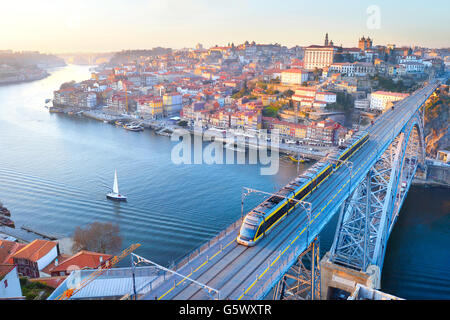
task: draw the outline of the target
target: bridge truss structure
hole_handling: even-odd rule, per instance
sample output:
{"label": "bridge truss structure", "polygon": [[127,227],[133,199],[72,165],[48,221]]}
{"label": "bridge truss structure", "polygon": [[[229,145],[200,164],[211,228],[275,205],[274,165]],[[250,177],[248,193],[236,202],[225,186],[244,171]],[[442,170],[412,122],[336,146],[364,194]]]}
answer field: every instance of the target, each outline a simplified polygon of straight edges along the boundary
{"label": "bridge truss structure", "polygon": [[425,166],[425,159],[423,125],[423,110],[418,110],[410,119],[397,136],[392,139],[384,152],[380,152],[375,163],[342,205],[334,241],[331,250],[331,261],[337,264],[357,270],[365,272],[369,265],[375,265],[382,269],[388,239],[395,223],[417,169]]}

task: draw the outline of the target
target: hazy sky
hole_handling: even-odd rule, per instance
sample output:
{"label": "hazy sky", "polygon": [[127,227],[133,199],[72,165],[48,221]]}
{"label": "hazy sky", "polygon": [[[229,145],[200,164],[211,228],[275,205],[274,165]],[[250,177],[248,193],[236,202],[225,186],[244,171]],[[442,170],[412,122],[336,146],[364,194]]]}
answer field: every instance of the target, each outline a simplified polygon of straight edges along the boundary
{"label": "hazy sky", "polygon": [[224,45],[230,42],[241,43],[247,40],[259,43],[278,43],[289,46],[315,44],[322,44],[326,31],[336,45],[357,46],[357,39],[363,35],[368,35],[374,39],[374,44],[419,45],[433,47],[450,47],[450,1],[446,0],[371,0],[207,0],[1,0],[0,11],[0,49],[27,50],[38,50],[43,52],[98,51],[151,48],[157,46],[177,48],[194,46],[199,42],[205,46]]}

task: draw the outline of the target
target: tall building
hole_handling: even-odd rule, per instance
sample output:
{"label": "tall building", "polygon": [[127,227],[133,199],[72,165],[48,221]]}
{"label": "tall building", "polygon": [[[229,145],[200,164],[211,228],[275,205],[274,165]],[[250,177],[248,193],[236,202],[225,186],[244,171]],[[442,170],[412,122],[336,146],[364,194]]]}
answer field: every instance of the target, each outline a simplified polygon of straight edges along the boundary
{"label": "tall building", "polygon": [[362,50],[363,51],[368,50],[366,49],[371,49],[373,44],[373,40],[369,37],[366,39],[363,35],[363,37],[359,39],[358,46],[358,48]]}
{"label": "tall building", "polygon": [[313,45],[305,48],[304,64],[304,68],[308,70],[321,69],[329,66],[333,63],[335,55],[337,51],[337,48],[333,46],[323,46]]}
{"label": "tall building", "polygon": [[327,32],[326,34],[324,44],[324,46],[328,46],[329,45],[328,34]]}

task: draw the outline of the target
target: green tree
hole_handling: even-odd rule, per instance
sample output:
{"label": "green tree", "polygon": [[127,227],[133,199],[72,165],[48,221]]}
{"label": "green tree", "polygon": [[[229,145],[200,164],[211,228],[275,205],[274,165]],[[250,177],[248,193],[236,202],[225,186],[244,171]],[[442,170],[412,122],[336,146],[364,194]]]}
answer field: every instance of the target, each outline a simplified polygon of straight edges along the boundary
{"label": "green tree", "polygon": [[269,107],[265,107],[262,111],[263,116],[268,117],[276,118],[278,114],[278,108],[271,106],[267,106]]}

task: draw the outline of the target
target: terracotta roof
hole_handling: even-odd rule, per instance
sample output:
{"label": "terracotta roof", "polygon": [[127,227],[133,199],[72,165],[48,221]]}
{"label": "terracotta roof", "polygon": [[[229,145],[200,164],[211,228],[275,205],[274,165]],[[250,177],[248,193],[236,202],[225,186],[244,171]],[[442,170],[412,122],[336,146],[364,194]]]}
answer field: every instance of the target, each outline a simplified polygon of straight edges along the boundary
{"label": "terracotta roof", "polygon": [[49,253],[58,243],[54,241],[50,241],[38,239],[35,240],[18,251],[11,257],[30,260],[36,262],[43,257]]}
{"label": "terracotta roof", "polygon": [[284,73],[302,73],[306,74],[307,72],[304,70],[296,68],[292,68],[290,69],[286,69],[281,72]]}
{"label": "terracotta roof", "polygon": [[66,276],[56,276],[54,277],[49,277],[35,278],[29,279],[29,281],[34,282],[38,282],[46,284],[46,285],[51,287],[56,288],[68,277]]}
{"label": "terracotta roof", "polygon": [[[93,252],[83,250],[61,262],[50,271],[53,272],[66,271],[69,266],[74,265],[78,266],[80,269],[87,268],[96,268],[107,260],[113,257],[111,255]],[[101,257],[102,261],[99,261]]]}
{"label": "terracotta roof", "polygon": [[0,279],[1,279],[9,273],[15,268],[15,265],[11,264],[0,264]]}
{"label": "terracotta roof", "polygon": [[53,270],[54,266],[55,268],[55,263],[56,261],[60,262],[65,260],[71,257],[71,255],[65,254],[60,254],[50,263],[44,268],[41,271],[49,275],[50,275]]}
{"label": "terracotta roof", "polygon": [[12,241],[4,240],[0,240],[0,264],[8,263],[12,264],[12,258],[11,258],[13,254],[25,246],[27,244],[23,244]]}

